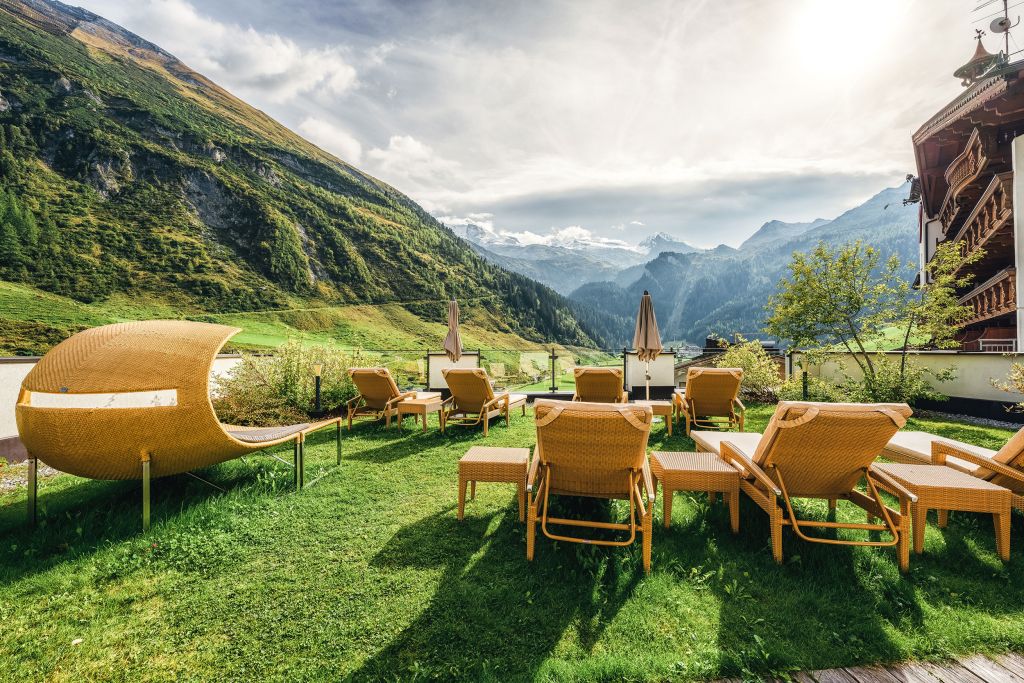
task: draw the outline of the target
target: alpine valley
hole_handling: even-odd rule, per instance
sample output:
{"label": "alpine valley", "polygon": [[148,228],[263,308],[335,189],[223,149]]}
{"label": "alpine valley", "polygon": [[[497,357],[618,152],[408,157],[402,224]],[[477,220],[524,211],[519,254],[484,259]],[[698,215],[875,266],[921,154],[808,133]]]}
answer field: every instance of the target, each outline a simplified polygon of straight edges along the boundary
{"label": "alpine valley", "polygon": [[915,251],[915,208],[902,206],[903,188],[889,189],[836,219],[801,224],[769,222],[737,249],[721,246],[704,251],[661,232],[636,245],[581,240],[525,241],[467,222],[450,229],[396,189],[330,155],[194,71],[157,46],[92,13],[50,0],[0,0],[0,355],[41,353],[78,329],[120,320],[174,316],[222,322],[243,328],[235,347],[267,347],[297,336],[314,343],[383,348],[418,348],[443,338],[447,297],[456,296],[462,305],[465,343],[473,347],[520,348],[543,341],[576,346],[618,347],[627,341],[641,291],[651,290],[665,339],[699,341],[709,332],[758,332],[765,302],[783,273],[791,251],[810,248],[819,240],[835,243],[860,238],[910,262]]}

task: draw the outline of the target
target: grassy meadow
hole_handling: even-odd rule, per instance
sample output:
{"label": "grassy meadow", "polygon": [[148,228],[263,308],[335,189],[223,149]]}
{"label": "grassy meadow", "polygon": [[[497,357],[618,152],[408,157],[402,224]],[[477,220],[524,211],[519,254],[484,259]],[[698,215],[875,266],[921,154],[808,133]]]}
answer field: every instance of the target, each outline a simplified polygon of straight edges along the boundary
{"label": "grassy meadow", "polygon": [[[893,549],[847,548],[804,543],[785,533],[786,564],[772,562],[764,513],[744,500],[739,536],[729,533],[726,509],[701,495],[677,493],[670,530],[661,527],[661,500],[655,514],[653,573],[643,576],[638,547],[615,549],[557,543],[539,537],[535,562],[525,561],[525,526],[518,522],[512,486],[482,483],[461,524],[455,516],[457,460],[471,445],[532,446],[533,419],[516,415],[509,429],[497,424],[486,440],[477,428],[423,434],[411,425],[389,430],[368,421],[343,434],[344,464],[334,467],[333,431],[316,435],[308,444],[307,489],[293,493],[289,468],[268,456],[230,462],[199,473],[228,491],[222,494],[185,475],[155,482],[154,528],[140,535],[140,495],[138,482],[94,482],[60,474],[41,482],[42,525],[34,532],[24,527],[25,488],[0,495],[0,629],[4,636],[0,680],[289,680],[690,680],[722,676],[784,675],[793,670],[1024,648],[1024,565],[1020,561],[1021,515],[1014,515],[1014,559],[1004,566],[995,553],[991,519],[974,514],[952,514],[949,528],[928,527],[925,555],[912,557],[910,574],[900,575]],[[909,426],[996,448],[1010,432],[930,419],[912,419]],[[654,425],[651,449],[688,450],[693,442]],[[773,407],[757,405],[748,412],[749,429],[763,429]],[[621,507],[590,505],[589,513],[620,515]],[[12,466],[3,476],[16,479],[24,471]]]}

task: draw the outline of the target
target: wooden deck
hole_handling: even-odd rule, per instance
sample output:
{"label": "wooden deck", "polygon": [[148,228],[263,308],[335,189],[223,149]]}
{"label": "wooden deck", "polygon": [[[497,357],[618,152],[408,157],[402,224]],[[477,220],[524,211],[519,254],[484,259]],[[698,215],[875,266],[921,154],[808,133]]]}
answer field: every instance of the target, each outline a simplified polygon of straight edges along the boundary
{"label": "wooden deck", "polygon": [[[793,675],[793,680],[803,683],[1024,683],[1024,656],[1012,653],[990,657],[976,655],[941,664],[914,662],[886,665],[840,668],[809,672],[800,672]],[[740,679],[724,679],[728,681],[740,681]]]}

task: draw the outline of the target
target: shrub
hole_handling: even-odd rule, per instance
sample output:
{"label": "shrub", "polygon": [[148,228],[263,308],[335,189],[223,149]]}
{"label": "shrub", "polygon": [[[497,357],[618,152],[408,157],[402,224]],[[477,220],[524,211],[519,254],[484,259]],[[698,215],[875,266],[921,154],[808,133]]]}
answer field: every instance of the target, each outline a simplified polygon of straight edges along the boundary
{"label": "shrub", "polygon": [[[842,387],[818,377],[808,376],[808,395],[806,400],[821,402],[842,402],[848,400],[847,396]],[[804,400],[802,376],[799,374],[784,381],[778,390],[778,399],[783,400],[793,401]]]}
{"label": "shrub", "polygon": [[[1003,381],[994,379],[990,381],[997,388],[1008,393],[1024,394],[1024,364],[1014,362],[1011,365],[1007,380]],[[1013,406],[1012,410],[1019,411],[1024,410],[1024,403],[1018,403]]]}
{"label": "shrub", "polygon": [[741,368],[744,374],[741,390],[744,396],[759,401],[775,401],[777,391],[781,383],[778,366],[767,353],[759,341],[747,341],[741,338],[737,343],[728,345],[725,351],[714,362],[715,367]]}
{"label": "shrub", "polygon": [[246,425],[265,425],[286,424],[307,421],[314,406],[314,365],[322,363],[322,408],[331,412],[339,410],[342,403],[355,395],[348,373],[349,359],[338,352],[317,347],[305,347],[297,341],[290,341],[280,347],[271,355],[243,354],[241,362],[227,375],[218,379],[214,395],[214,406],[220,418],[227,423]]}

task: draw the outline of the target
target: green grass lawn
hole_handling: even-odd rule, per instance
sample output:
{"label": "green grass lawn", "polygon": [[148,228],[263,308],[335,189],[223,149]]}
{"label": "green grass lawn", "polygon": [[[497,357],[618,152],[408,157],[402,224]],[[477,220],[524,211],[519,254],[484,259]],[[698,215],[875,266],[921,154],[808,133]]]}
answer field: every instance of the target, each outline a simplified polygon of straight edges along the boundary
{"label": "green grass lawn", "polygon": [[[5,680],[520,680],[666,680],[754,674],[1024,648],[1024,523],[1014,515],[1014,559],[1005,566],[996,558],[990,517],[955,513],[946,531],[929,526],[924,556],[912,556],[910,575],[898,573],[894,549],[848,548],[804,543],[785,533],[786,565],[776,567],[771,558],[765,514],[744,500],[739,536],[729,534],[726,510],[701,495],[677,493],[671,530],[661,528],[660,499],[655,517],[653,574],[643,576],[638,547],[616,549],[558,543],[540,537],[534,563],[525,561],[525,531],[517,519],[512,486],[482,483],[461,524],[455,517],[457,460],[471,445],[530,446],[535,442],[532,420],[518,416],[509,429],[496,425],[486,442],[478,429],[455,429],[447,436],[361,424],[344,436],[345,463],[334,469],[332,432],[317,435],[309,442],[307,479],[322,478],[294,494],[289,469],[267,456],[228,463],[200,473],[230,491],[223,495],[184,475],[155,482],[155,527],[141,536],[139,483],[95,482],[58,474],[40,486],[45,520],[35,533],[24,528],[25,489],[0,497],[0,679]],[[919,419],[907,425],[997,447],[1008,431]],[[652,434],[652,449],[685,450],[693,444],[678,433],[670,439],[658,423]],[[749,429],[762,429],[772,408],[754,405],[748,413]]]}

